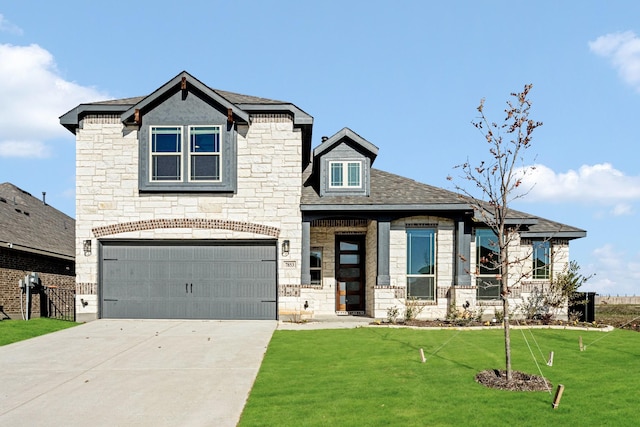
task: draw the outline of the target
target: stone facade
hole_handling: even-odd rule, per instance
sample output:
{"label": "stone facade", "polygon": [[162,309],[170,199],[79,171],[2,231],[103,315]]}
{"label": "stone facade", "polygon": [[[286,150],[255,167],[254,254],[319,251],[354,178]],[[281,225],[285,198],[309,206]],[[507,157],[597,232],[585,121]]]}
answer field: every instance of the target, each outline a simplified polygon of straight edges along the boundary
{"label": "stone facade", "polygon": [[[299,285],[300,263],[284,263],[288,260],[300,258],[301,216],[299,206],[302,179],[300,162],[302,146],[300,132],[294,129],[292,120],[281,117],[260,116],[238,133],[238,182],[236,194],[140,194],[138,190],[138,132],[136,128],[123,126],[118,119],[95,116],[85,121],[77,132],[76,225],[77,316],[80,321],[97,317],[98,240],[104,238],[149,239],[274,239],[291,241],[289,255],[279,259],[279,285],[284,288],[293,285]],[[85,240],[91,240],[92,253],[84,254],[83,245]]]}
{"label": "stone facade", "polygon": [[[462,310],[463,304],[492,316],[502,307],[500,299],[477,301],[474,229],[480,225],[473,207],[460,195],[373,168],[379,148],[346,127],[312,149],[312,117],[290,103],[213,90],[184,71],[147,97],[82,105],[61,117],[61,123],[77,135],[76,273],[77,320],[90,320],[99,316],[99,251],[114,240],[170,241],[240,240],[277,245],[277,313],[295,320],[321,315],[356,313],[384,320],[390,310],[398,309],[400,319],[405,315],[407,303],[407,229],[433,229],[436,233],[414,237],[426,238],[435,255],[435,273],[421,283],[427,299],[412,302],[422,308],[421,318],[445,318],[451,310]],[[174,129],[177,145],[193,126],[215,127],[224,143],[207,154],[218,156],[218,180],[152,179],[153,162],[165,154],[187,170],[190,158],[183,157],[184,146],[150,154],[154,132],[151,126]],[[514,212],[524,237],[553,239],[553,274],[560,272],[569,261],[568,240],[586,236],[586,231]],[[531,240],[521,240],[517,234],[508,253],[522,264],[511,271],[509,301],[514,308],[538,288],[549,288],[549,280],[530,279],[533,264]],[[317,267],[311,268],[311,255],[320,248],[322,252],[321,281],[316,282]],[[417,269],[431,269],[431,258]],[[336,245],[341,243],[345,246],[337,254]],[[232,307],[220,298],[223,308]],[[271,297],[261,303],[275,303]],[[562,236],[554,235],[562,228]]]}

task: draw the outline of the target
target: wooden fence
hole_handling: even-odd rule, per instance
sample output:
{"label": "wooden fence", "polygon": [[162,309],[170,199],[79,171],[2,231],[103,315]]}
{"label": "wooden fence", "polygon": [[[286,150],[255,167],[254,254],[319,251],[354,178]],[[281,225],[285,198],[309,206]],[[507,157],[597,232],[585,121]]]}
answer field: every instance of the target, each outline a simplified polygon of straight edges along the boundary
{"label": "wooden fence", "polygon": [[597,295],[595,298],[595,305],[612,304],[640,304],[640,296],[617,296]]}

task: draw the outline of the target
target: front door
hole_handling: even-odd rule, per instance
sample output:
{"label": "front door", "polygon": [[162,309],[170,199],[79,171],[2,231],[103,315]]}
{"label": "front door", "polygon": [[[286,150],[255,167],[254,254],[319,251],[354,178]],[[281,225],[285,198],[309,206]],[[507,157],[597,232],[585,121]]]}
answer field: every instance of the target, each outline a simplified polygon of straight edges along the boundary
{"label": "front door", "polygon": [[365,248],[365,240],[363,235],[355,235],[351,236],[336,236],[336,310],[339,312],[358,312],[364,315],[365,303],[365,264],[364,260]]}

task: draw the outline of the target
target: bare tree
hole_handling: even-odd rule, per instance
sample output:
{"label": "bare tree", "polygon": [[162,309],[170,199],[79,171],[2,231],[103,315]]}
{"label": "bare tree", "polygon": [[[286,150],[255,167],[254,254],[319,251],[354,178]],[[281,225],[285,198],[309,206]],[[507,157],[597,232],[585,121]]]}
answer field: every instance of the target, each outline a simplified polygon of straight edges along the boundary
{"label": "bare tree", "polygon": [[529,118],[531,103],[528,97],[533,85],[527,84],[521,92],[511,94],[512,99],[508,100],[505,110],[506,116],[501,124],[489,121],[485,114],[483,98],[478,107],[479,117],[472,123],[484,137],[489,149],[490,156],[488,160],[473,164],[468,161],[456,167],[462,170],[462,177],[473,189],[456,184],[455,188],[469,201],[480,221],[493,231],[497,240],[492,243],[495,259],[486,256],[481,262],[496,272],[496,277],[500,287],[500,294],[503,303],[506,373],[508,383],[512,380],[509,311],[509,292],[510,274],[520,275],[519,271],[510,272],[510,268],[521,261],[509,257],[509,247],[517,236],[518,225],[509,220],[509,205],[515,200],[527,194],[519,189],[524,176],[531,171],[531,167],[525,167],[523,157],[524,151],[530,148],[533,131],[543,124]]}

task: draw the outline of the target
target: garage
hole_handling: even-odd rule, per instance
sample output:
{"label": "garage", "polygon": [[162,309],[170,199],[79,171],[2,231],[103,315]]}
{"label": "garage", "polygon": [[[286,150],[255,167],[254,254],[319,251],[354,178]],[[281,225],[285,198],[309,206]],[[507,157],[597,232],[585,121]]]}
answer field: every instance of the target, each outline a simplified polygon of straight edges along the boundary
{"label": "garage", "polygon": [[199,242],[167,241],[160,242],[108,241],[101,242],[100,253],[100,283],[99,298],[102,318],[185,319],[277,319],[277,292],[276,241],[203,241]]}

